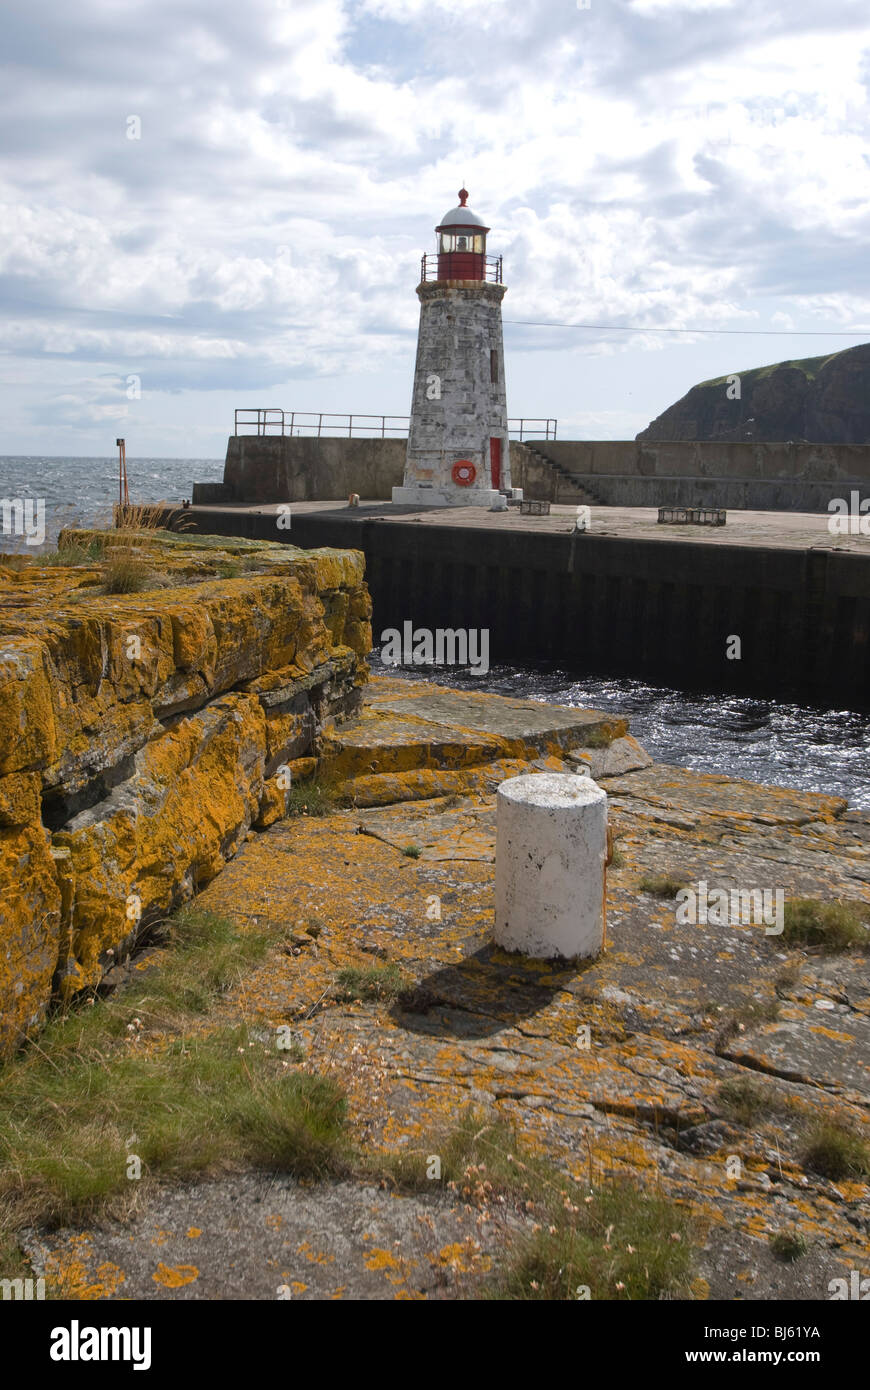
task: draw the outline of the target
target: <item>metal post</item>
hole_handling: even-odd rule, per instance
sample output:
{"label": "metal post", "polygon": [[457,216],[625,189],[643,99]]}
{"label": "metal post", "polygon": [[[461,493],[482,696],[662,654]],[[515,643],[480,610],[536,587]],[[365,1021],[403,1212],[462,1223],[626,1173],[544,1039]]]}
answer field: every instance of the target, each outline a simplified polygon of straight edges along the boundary
{"label": "metal post", "polygon": [[121,438],[116,438],[116,444],[119,449],[119,506],[129,507],[129,497],[126,464],[126,452],[125,439]]}

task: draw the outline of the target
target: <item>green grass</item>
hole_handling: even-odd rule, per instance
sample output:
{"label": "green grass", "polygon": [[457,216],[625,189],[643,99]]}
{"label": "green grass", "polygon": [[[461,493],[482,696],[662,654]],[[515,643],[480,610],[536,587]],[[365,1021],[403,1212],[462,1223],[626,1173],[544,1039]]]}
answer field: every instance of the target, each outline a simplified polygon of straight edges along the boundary
{"label": "green grass", "polygon": [[287,816],[306,815],[318,817],[332,814],[346,804],[346,798],[342,797],[337,788],[337,783],[325,777],[320,777],[292,783],[286,794]]}
{"label": "green grass", "polygon": [[279,1051],[252,1043],[245,1027],[219,1029],[207,1035],[183,1035],[150,1055],[132,1043],[123,1055],[108,1055],[91,1043],[57,1069],[43,1057],[0,1081],[0,1196],[27,1209],[30,1219],[53,1222],[84,1215],[108,1197],[130,1190],[127,1154],[138,1155],[145,1175],[178,1178],[245,1165],[275,1167],[302,1176],[322,1175],[329,1169],[344,1122],[344,1099],[333,1081],[284,1067]]}
{"label": "green grass", "polygon": [[805,1104],[768,1086],[762,1087],[748,1077],[739,1077],[721,1084],[717,1094],[719,1107],[725,1116],[751,1130],[766,1119],[786,1115],[801,1137],[796,1155],[802,1167],[808,1171],[835,1181],[846,1179],[865,1179],[870,1177],[870,1147],[862,1136],[849,1125],[833,1119],[814,1115]]}
{"label": "green grass", "polygon": [[69,542],[57,549],[41,552],[36,558],[39,566],[77,566],[92,565],[101,561],[104,557],[103,542],[97,539],[93,539],[85,545],[75,542]]}
{"label": "green grass", "polygon": [[173,920],[164,963],[106,999],[93,998],[49,1023],[38,1038],[0,1070],[0,1251],[4,1259],[22,1225],[79,1220],[132,1196],[140,1183],[128,1176],[127,1159],[132,1153],[142,1161],[142,1179],[173,1178],[253,1166],[274,1168],[313,1178],[342,1167],[350,1150],[345,1137],[345,1097],[333,1080],[293,1068],[275,1042],[255,1040],[244,1025],[207,1027],[214,1004],[268,948],[264,936],[240,932],[226,919],[189,909]]}
{"label": "green grass", "polygon": [[638,885],[640,891],[648,893],[656,897],[670,899],[675,899],[680,890],[686,886],[685,882],[667,874],[657,874],[644,877]]}
{"label": "green grass", "polygon": [[361,967],[347,967],[338,972],[334,988],[334,997],[340,1002],[352,1002],[395,999],[406,985],[399,967],[392,963],[383,966]]}
{"label": "green grass", "polygon": [[723,386],[728,381],[728,375],[740,375],[742,387],[742,394],[745,394],[745,386],[767,377],[780,368],[795,368],[803,372],[809,380],[813,380],[826,364],[840,354],[835,353],[803,359],[792,359],[738,372],[728,374],[697,384],[703,387]]}
{"label": "green grass", "polygon": [[772,1253],[776,1259],[784,1263],[790,1263],[802,1258],[807,1254],[809,1247],[806,1238],[799,1231],[784,1231],[773,1234],[770,1238],[769,1242]]}
{"label": "green grass", "polygon": [[542,1224],[542,1230],[518,1242],[509,1255],[506,1268],[494,1281],[490,1296],[507,1300],[577,1300],[581,1287],[588,1288],[591,1299],[656,1300],[668,1295],[686,1296],[692,1253],[686,1217],[672,1202],[625,1183],[598,1190],[588,1206],[582,1198],[576,1213],[563,1216],[559,1225],[557,1211],[544,1214],[554,1218],[555,1234]]}
{"label": "green grass", "polygon": [[851,1127],[829,1119],[820,1119],[814,1123],[807,1136],[801,1155],[801,1161],[804,1168],[826,1178],[836,1181],[847,1179],[861,1179],[870,1177],[870,1147]]}
{"label": "green grass", "polygon": [[418,845],[411,844],[404,847],[402,854],[406,857],[414,859],[419,859],[421,855],[421,847]]}
{"label": "green grass", "polygon": [[762,1117],[785,1113],[795,1109],[795,1103],[788,1097],[782,1095],[769,1086],[763,1088],[747,1077],[739,1077],[723,1083],[718,1089],[717,1100],[724,1115],[749,1129]]}
{"label": "green grass", "polygon": [[243,974],[264,959],[271,938],[264,932],[241,932],[230,919],[191,906],[180,910],[163,928],[163,939],[168,949],[159,967],[149,972],[142,982],[129,985],[119,999],[120,1008],[116,1008],[113,1000],[107,1000],[101,1015],[112,1023],[128,1020],[131,1008],[148,1026],[165,1028],[184,1023],[186,1018],[206,1014],[220,995],[239,982]]}
{"label": "green grass", "polygon": [[264,567],[264,560],[256,555],[236,555],[231,559],[215,561],[215,573],[220,578],[235,578],[244,576]]}
{"label": "green grass", "polygon": [[841,901],[823,902],[812,899],[790,899],[784,905],[784,927],[781,940],[785,945],[817,948],[828,953],[842,952],[855,945],[866,947],[870,944],[870,934],[864,920],[865,910]]}
{"label": "green grass", "polygon": [[[400,1187],[426,1191],[446,1183],[460,1201],[483,1210],[511,1208],[527,1218],[528,1231],[508,1238],[503,1257],[483,1291],[484,1298],[503,1300],[577,1300],[578,1285],[588,1286],[592,1299],[656,1299],[664,1295],[686,1295],[692,1250],[692,1227],[685,1211],[662,1197],[624,1182],[587,1190],[545,1158],[530,1153],[510,1125],[469,1110],[441,1142],[433,1141],[428,1152],[381,1156],[378,1161]],[[427,1178],[428,1161],[436,1154],[441,1164],[441,1184]]]}
{"label": "green grass", "polygon": [[104,592],[109,595],[125,595],[149,590],[157,586],[158,580],[151,568],[138,556],[120,551],[115,551],[106,563],[103,573]]}
{"label": "green grass", "polygon": [[774,988],[778,996],[787,998],[789,994],[797,985],[801,976],[803,965],[799,958],[791,957],[774,978]]}

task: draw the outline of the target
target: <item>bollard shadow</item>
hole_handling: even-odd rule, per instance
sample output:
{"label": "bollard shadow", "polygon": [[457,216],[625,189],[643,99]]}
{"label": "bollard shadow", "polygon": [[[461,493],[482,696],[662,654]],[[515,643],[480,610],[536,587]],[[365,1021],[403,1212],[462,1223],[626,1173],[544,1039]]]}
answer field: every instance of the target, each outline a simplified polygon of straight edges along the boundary
{"label": "bollard shadow", "polygon": [[460,961],[435,970],[398,996],[389,1011],[393,1021],[406,1031],[428,1036],[451,1038],[473,1038],[486,1037],[534,1016],[547,1006],[557,992],[565,990],[596,962],[588,958],[558,963],[536,961],[520,954],[510,954],[489,943]]}

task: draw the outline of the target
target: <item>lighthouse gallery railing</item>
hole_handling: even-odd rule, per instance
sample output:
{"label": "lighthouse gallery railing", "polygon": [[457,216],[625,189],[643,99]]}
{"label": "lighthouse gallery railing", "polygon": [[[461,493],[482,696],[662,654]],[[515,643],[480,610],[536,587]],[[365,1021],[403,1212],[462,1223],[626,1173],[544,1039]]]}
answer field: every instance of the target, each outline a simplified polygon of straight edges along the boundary
{"label": "lighthouse gallery railing", "polygon": [[[410,417],[361,414],[347,414],[286,411],[281,408],[237,408],[235,412],[234,435],[244,434],[321,437],[377,437],[384,438],[407,437]],[[525,439],[555,440],[557,436],[557,419],[521,417],[508,419],[509,436],[521,442]]]}
{"label": "lighthouse gallery railing", "polygon": [[[421,282],[436,281],[443,277],[438,273],[441,266],[447,269],[449,278],[464,278],[479,279],[499,284],[503,283],[502,256],[497,257],[464,251],[425,253],[421,259]],[[467,277],[463,272],[473,263],[475,267],[482,266],[483,275],[471,275]],[[455,270],[455,276],[449,273]]]}

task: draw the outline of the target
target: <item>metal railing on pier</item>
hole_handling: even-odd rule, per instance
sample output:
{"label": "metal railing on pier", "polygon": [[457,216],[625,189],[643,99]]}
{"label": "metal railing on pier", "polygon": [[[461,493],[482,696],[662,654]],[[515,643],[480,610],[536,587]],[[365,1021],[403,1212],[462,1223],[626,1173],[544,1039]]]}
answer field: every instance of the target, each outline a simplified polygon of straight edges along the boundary
{"label": "metal railing on pier", "polygon": [[508,426],[510,438],[523,442],[526,439],[532,439],[557,440],[557,418],[524,418],[508,419]]}
{"label": "metal railing on pier", "polygon": [[[325,413],[286,411],[281,408],[236,408],[234,416],[234,434],[276,435],[281,436],[394,438],[408,436],[409,417],[384,415]],[[518,417],[507,420],[509,436],[521,441],[534,438],[556,440],[557,422],[555,418]]]}
{"label": "metal railing on pier", "polygon": [[408,434],[408,417],[361,414],[350,414],[285,411],[280,408],[244,408],[235,410],[235,435],[246,433],[317,437],[328,436],[361,437],[400,437]]}

